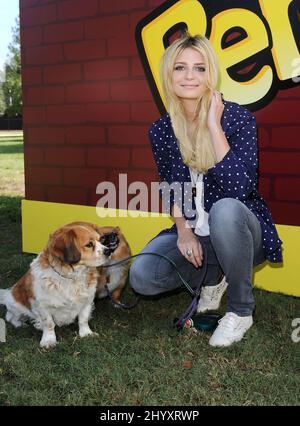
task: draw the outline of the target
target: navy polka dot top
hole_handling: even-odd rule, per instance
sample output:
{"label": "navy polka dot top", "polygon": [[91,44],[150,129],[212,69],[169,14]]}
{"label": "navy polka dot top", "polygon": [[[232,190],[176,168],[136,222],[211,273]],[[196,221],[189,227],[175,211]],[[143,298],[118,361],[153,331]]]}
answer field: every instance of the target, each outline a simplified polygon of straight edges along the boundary
{"label": "navy polka dot top", "polygon": [[[257,191],[257,131],[255,117],[247,109],[235,103],[226,101],[221,124],[229,145],[230,149],[223,159],[214,166],[203,176],[204,190],[204,209],[208,213],[215,202],[223,198],[235,198],[244,203],[257,217],[261,225],[263,237],[263,247],[266,259],[274,263],[282,262],[281,240],[279,238],[269,210],[264,200]],[[149,135],[154,156],[161,181],[170,184],[178,182],[175,186],[180,193],[176,200],[181,200],[181,210],[188,221],[191,217],[188,210],[185,206],[183,192],[191,182],[189,167],[184,164],[172,126],[169,114],[165,114],[150,126]],[[161,233],[176,233],[177,229],[175,223],[171,228],[165,230]],[[174,196],[171,195],[168,212],[174,203]]]}

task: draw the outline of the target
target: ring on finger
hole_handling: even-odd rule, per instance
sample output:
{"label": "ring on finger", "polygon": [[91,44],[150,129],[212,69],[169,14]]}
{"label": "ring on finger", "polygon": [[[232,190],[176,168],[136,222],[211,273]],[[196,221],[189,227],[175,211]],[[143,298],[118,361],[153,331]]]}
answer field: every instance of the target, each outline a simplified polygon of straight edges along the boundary
{"label": "ring on finger", "polygon": [[193,251],[191,249],[187,249],[186,251],[186,255],[189,257],[191,257],[193,255]]}

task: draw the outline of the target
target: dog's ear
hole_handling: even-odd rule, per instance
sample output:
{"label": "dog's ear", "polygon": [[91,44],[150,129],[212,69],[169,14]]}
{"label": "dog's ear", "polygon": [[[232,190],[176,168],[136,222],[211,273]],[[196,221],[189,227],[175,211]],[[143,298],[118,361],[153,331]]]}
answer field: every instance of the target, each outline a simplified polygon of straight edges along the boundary
{"label": "dog's ear", "polygon": [[52,250],[54,255],[58,258],[65,263],[72,264],[79,262],[81,258],[81,254],[77,247],[76,242],[76,234],[72,229],[60,234],[54,238]]}
{"label": "dog's ear", "polygon": [[103,227],[100,227],[96,225],[94,225],[96,231],[101,237],[103,234]]}
{"label": "dog's ear", "polygon": [[89,226],[93,228],[97,233],[98,231],[98,226],[97,225],[92,223],[88,223]]}
{"label": "dog's ear", "polygon": [[65,262],[70,264],[74,264],[80,261],[81,257],[81,253],[78,249],[76,245],[76,236],[73,230],[70,230],[67,235],[67,240],[65,246],[63,250],[64,258]]}

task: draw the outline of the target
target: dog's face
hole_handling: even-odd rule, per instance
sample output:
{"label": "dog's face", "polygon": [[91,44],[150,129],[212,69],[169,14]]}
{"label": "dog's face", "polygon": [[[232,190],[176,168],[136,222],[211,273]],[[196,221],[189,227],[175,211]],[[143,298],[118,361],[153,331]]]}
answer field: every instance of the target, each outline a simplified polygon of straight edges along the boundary
{"label": "dog's face", "polygon": [[[98,268],[99,274],[97,290],[97,298],[107,297],[107,290],[104,285],[108,284],[112,299],[118,302],[124,287],[125,287],[130,263],[126,262],[112,268]],[[125,237],[118,226],[114,227],[108,226],[103,227],[97,227],[97,231],[100,235],[100,242],[106,246],[105,254],[108,256],[107,263],[113,262],[112,263],[128,259],[131,255],[130,247]]]}
{"label": "dog's face", "polygon": [[106,248],[99,240],[100,236],[96,229],[96,226],[88,223],[80,222],[75,222],[58,229],[50,237],[48,247],[49,251],[53,257],[59,258],[61,262],[73,265],[78,264],[88,266],[99,266],[103,264],[107,258],[107,254],[104,252]]}
{"label": "dog's face", "polygon": [[100,241],[106,248],[104,252],[108,257],[116,252],[118,253],[121,247],[122,247],[126,244],[127,247],[127,243],[125,243],[125,239],[122,233],[121,232],[119,227],[113,227],[107,226],[105,227],[97,227],[97,232],[99,233],[100,237]]}
{"label": "dog's face", "polygon": [[115,232],[110,232],[105,234],[100,237],[100,243],[104,245],[107,248],[103,251],[106,256],[110,256],[117,248],[119,244],[119,240],[120,241],[117,233]]}

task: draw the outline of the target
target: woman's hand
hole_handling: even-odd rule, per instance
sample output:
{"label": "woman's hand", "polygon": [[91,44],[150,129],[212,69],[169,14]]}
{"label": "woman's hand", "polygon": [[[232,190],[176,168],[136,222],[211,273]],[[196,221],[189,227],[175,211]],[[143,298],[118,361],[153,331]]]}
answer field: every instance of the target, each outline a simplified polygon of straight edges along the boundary
{"label": "woman's hand", "polygon": [[217,92],[213,92],[211,99],[210,107],[207,118],[207,123],[212,139],[213,146],[215,151],[216,162],[219,162],[223,159],[230,149],[230,147],[223,131],[221,124],[221,120],[224,109],[224,106],[221,93]]}
{"label": "woman's hand", "polygon": [[217,129],[221,129],[221,119],[224,109],[224,105],[222,100],[222,96],[220,92],[216,91],[212,93],[210,108],[208,112],[207,121],[207,125],[210,131],[213,131]]}
{"label": "woman's hand", "polygon": [[[203,257],[203,253],[201,245],[197,238],[192,231],[192,230],[188,228],[184,230],[181,230],[178,234],[177,246],[183,256],[191,263],[197,268],[202,265]],[[187,253],[191,254],[189,257]]]}

